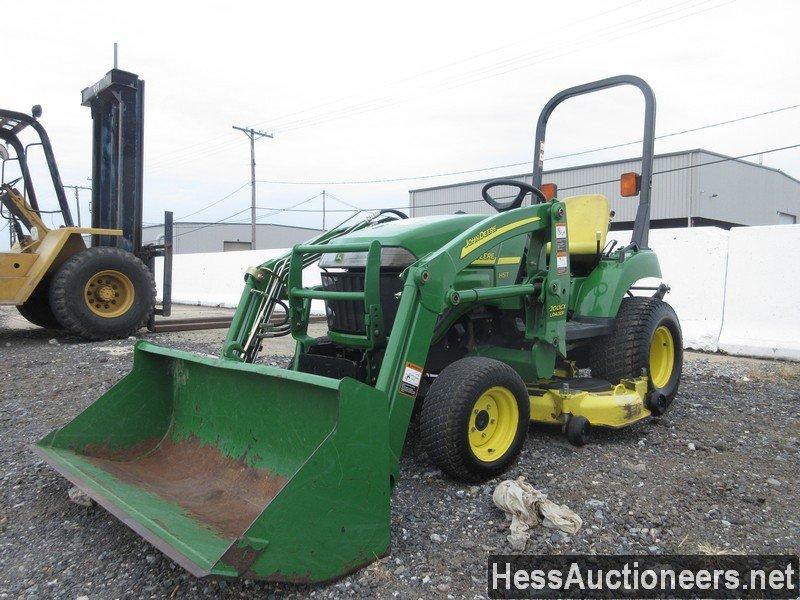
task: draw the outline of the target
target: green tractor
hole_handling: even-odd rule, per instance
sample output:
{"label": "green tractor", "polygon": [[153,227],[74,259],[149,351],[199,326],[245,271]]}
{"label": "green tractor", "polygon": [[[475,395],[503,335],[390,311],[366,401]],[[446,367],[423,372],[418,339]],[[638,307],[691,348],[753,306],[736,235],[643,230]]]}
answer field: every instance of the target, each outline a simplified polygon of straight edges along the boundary
{"label": "green tractor", "polygon": [[[219,360],[138,342],[132,371],[73,421],[42,439],[35,449],[55,469],[193,574],[254,577],[280,581],[313,582],[335,579],[388,553],[390,542],[390,498],[412,413],[418,414],[422,441],[431,460],[448,475],[472,483],[501,475],[521,453],[531,420],[561,425],[572,443],[585,444],[590,426],[622,427],[666,410],[677,393],[682,363],[681,329],[673,309],[662,300],[667,288],[663,284],[649,297],[632,295],[637,280],[661,275],[657,256],[647,247],[656,104],[651,88],[639,77],[619,76],[567,89],[550,100],[539,117],[532,185],[504,179],[484,186],[483,196],[498,214],[409,218],[396,211],[378,211],[358,223],[342,225],[280,257],[248,270],[242,296]],[[642,175],[622,175],[623,194],[640,196],[632,242],[623,248],[606,247],[610,205],[603,195],[552,197],[552,186],[541,185],[546,122],[554,108],[567,98],[624,84],[636,86],[644,94],[646,109]],[[291,365],[286,370],[257,362],[264,342],[281,335],[292,335],[297,345]],[[312,299],[325,301],[328,335],[314,338],[308,330]],[[303,269],[318,263],[322,270],[322,285],[309,287],[303,284]],[[513,198],[503,204],[489,193],[499,185],[517,188]],[[588,367],[593,377],[577,376]]]}

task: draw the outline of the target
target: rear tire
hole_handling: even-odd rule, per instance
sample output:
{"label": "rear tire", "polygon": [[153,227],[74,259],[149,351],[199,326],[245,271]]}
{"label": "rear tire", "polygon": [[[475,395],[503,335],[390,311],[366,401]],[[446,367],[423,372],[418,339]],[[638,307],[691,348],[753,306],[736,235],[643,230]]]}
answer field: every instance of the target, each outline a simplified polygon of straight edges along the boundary
{"label": "rear tire", "polygon": [[62,265],[53,279],[50,288],[50,304],[52,311],[65,329],[74,334],[89,340],[100,340],[130,336],[140,329],[146,322],[154,308],[156,291],[153,277],[146,265],[131,253],[113,247],[94,247],[76,254]]}
{"label": "rear tire", "polygon": [[665,411],[677,393],[681,377],[683,353],[681,328],[677,316],[671,306],[658,298],[644,297],[631,297],[623,299],[617,317],[613,333],[593,343],[590,350],[590,363],[592,375],[615,384],[624,378],[633,379],[640,377],[645,369],[648,374],[650,393],[664,395],[661,405]]}
{"label": "rear tire", "polygon": [[48,294],[49,290],[49,277],[42,280],[25,303],[16,307],[18,311],[26,320],[33,324],[46,329],[61,329],[61,325],[50,307]]}
{"label": "rear tire", "polygon": [[447,366],[434,381],[425,399],[420,416],[420,434],[422,442],[431,460],[447,475],[464,482],[479,482],[500,475],[516,460],[524,444],[530,420],[530,399],[524,383],[516,371],[501,361],[480,357],[466,357]]}

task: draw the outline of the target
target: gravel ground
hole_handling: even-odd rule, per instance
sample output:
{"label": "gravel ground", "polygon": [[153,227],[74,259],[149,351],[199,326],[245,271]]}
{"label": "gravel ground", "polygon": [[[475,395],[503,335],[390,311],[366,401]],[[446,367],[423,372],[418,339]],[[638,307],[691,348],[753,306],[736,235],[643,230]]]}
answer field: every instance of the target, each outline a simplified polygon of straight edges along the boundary
{"label": "gravel ground", "polygon": [[[0,308],[0,476],[0,598],[379,597],[483,597],[487,553],[509,551],[506,522],[490,500],[495,481],[471,488],[445,478],[427,460],[412,426],[392,504],[393,545],[389,557],[330,586],[284,586],[246,580],[194,579],[102,509],[79,506],[67,500],[68,483],[40,461],[26,448],[52,429],[61,426],[115,383],[131,366],[133,340],[87,343],[34,328],[20,329],[15,309]],[[678,553],[749,552],[800,553],[800,491],[797,478],[800,449],[800,365],[697,354],[688,354],[680,393],[668,415],[621,431],[594,431],[591,445],[578,449],[569,445],[557,429],[533,425],[521,459],[508,475],[523,476],[553,500],[567,505],[583,517],[584,527],[574,536],[540,528],[530,539],[527,553]],[[141,335],[161,344],[198,352],[217,353],[225,331]]]}

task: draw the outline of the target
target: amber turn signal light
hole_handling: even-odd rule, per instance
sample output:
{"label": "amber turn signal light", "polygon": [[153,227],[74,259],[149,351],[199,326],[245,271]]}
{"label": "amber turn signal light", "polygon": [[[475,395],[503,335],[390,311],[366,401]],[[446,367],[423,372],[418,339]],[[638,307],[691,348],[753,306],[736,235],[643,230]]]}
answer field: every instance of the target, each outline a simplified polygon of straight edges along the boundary
{"label": "amber turn signal light", "polygon": [[622,197],[631,197],[639,194],[641,183],[641,176],[634,172],[626,172],[621,175],[620,180],[620,193]]}
{"label": "amber turn signal light", "polygon": [[549,201],[556,197],[557,189],[557,185],[553,183],[547,183],[541,185],[539,189],[544,195],[548,202]]}

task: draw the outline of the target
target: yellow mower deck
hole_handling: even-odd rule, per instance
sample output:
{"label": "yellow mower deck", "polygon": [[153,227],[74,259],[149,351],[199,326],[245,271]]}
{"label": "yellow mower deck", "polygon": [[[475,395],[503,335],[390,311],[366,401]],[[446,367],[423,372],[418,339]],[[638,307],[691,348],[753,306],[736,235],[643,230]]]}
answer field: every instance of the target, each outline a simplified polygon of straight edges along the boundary
{"label": "yellow mower deck", "polygon": [[[553,424],[563,424],[567,416],[584,416],[592,426],[602,426],[616,428],[625,427],[651,415],[645,403],[648,386],[647,376],[633,380],[625,379],[616,385],[607,384],[607,389],[590,389],[603,386],[601,382],[587,378],[572,378],[550,382],[541,386],[529,386],[531,413],[531,421]],[[582,384],[589,389],[579,389]]]}

